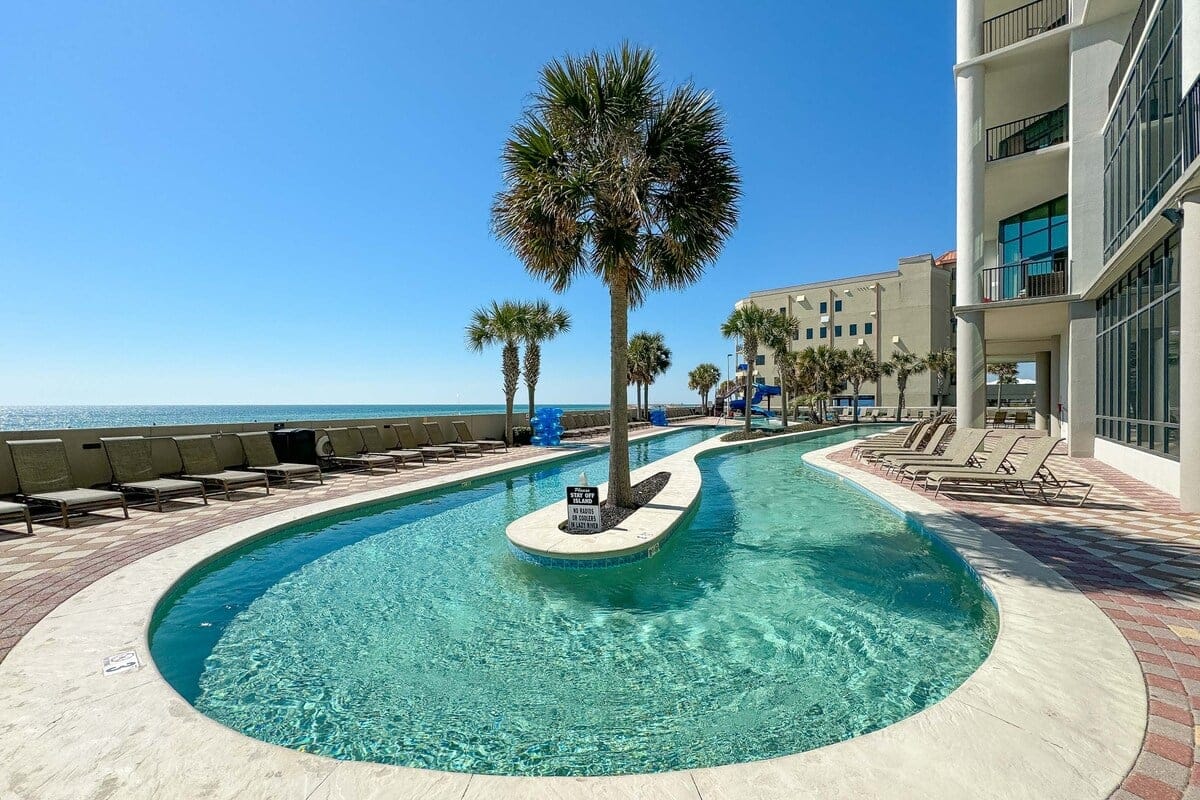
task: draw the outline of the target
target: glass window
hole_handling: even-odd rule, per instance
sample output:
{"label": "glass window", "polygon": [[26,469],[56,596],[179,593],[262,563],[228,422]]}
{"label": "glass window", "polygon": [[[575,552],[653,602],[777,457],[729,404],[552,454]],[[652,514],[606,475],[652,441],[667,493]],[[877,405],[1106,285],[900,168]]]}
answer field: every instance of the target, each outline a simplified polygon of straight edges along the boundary
{"label": "glass window", "polygon": [[765,354],[757,354],[755,360],[755,365],[760,366],[765,365]]}
{"label": "glass window", "polygon": [[806,331],[805,338],[808,340],[814,339],[813,338],[814,331],[813,328],[807,328]]}
{"label": "glass window", "polygon": [[819,306],[819,313],[823,314],[828,313],[828,304],[826,301],[822,301]]}
{"label": "glass window", "polygon": [[1097,435],[1173,458],[1178,458],[1180,319],[1180,294],[1178,284],[1171,285],[1172,253],[1178,253],[1179,233],[1172,233],[1134,266],[1097,301]]}
{"label": "glass window", "polygon": [[842,330],[843,326],[839,325],[834,325],[834,337],[836,338],[842,336]]}
{"label": "glass window", "polygon": [[842,311],[842,299],[837,299],[834,304],[835,312],[839,312]]}
{"label": "glass window", "polygon": [[849,336],[857,336],[857,324],[849,324]]}
{"label": "glass window", "polygon": [[827,328],[822,326],[819,330],[819,335],[821,339],[825,339],[827,335]]}
{"label": "glass window", "polygon": [[866,322],[864,325],[864,330],[865,334],[873,334],[873,322]]}
{"label": "glass window", "polygon": [[1065,195],[1036,206],[999,222],[998,246],[1002,267],[1032,260],[1046,260],[1048,266],[1053,260],[1052,255],[1066,252],[1068,227],[1067,212],[1067,196]]}
{"label": "glass window", "polygon": [[786,308],[784,307],[780,307],[779,310],[779,314],[781,315],[785,315],[786,317]]}

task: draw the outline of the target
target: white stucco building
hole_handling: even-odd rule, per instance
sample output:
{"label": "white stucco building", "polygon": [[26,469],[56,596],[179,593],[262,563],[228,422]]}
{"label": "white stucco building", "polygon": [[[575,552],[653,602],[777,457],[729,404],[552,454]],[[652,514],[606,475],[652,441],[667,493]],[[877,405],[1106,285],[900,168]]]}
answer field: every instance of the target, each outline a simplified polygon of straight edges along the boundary
{"label": "white stucco building", "polygon": [[1038,424],[1067,439],[1071,455],[1095,457],[1179,496],[1186,510],[1200,511],[1200,158],[1200,0],[957,0],[957,279],[956,283],[957,403],[960,424],[983,425],[987,360],[1036,361]]}

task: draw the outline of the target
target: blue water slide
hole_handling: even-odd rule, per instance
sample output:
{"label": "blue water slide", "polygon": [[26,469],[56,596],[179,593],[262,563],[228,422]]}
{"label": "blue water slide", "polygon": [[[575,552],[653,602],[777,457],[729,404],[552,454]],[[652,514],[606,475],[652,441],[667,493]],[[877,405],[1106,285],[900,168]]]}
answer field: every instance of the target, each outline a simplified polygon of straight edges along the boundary
{"label": "blue water slide", "polygon": [[[775,417],[774,412],[764,409],[758,405],[764,397],[778,396],[781,395],[781,387],[773,386],[762,384],[756,384],[754,393],[751,399],[751,411],[752,415],[758,415],[766,417]],[[745,406],[745,399],[737,399],[729,401],[729,406],[732,410],[744,412]]]}

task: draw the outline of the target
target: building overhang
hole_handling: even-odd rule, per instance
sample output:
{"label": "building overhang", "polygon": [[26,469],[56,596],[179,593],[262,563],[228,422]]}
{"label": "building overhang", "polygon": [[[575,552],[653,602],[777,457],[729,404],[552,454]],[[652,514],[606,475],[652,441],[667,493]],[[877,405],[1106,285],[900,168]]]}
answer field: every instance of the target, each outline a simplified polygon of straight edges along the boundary
{"label": "building overhang", "polygon": [[1072,22],[961,62],[954,65],[955,75],[976,65],[985,65],[989,69],[997,69],[1022,61],[1046,55],[1054,50],[1067,47],[1072,33],[1082,27],[1078,22]]}
{"label": "building overhang", "polygon": [[1048,339],[1063,334],[1068,326],[1070,305],[1080,299],[1080,295],[1060,295],[1055,297],[1022,299],[956,306],[953,311],[957,315],[974,312],[984,312],[984,334],[986,342],[1017,342]]}

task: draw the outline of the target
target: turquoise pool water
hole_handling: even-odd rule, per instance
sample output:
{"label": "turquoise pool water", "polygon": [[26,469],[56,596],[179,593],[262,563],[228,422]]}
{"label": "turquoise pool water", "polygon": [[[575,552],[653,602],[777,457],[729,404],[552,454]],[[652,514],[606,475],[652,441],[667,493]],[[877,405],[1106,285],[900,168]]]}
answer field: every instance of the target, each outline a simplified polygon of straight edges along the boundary
{"label": "turquoise pool water", "polygon": [[[996,632],[995,608],[957,560],[866,497],[801,465],[800,454],[854,436],[840,431],[804,442],[701,459],[704,487],[699,509],[653,559],[602,571],[551,571],[514,558],[503,534],[507,522],[558,499],[583,469],[594,483],[606,479],[606,453],[417,500],[303,524],[212,563],[181,585],[158,614],[150,645],[165,678],[203,713],[252,737],[328,756],[454,771],[528,775],[596,775],[662,771],[761,759],[807,750],[883,727],[938,701],[962,682],[987,656]],[[636,464],[648,463],[712,434],[690,430],[634,447]]]}

